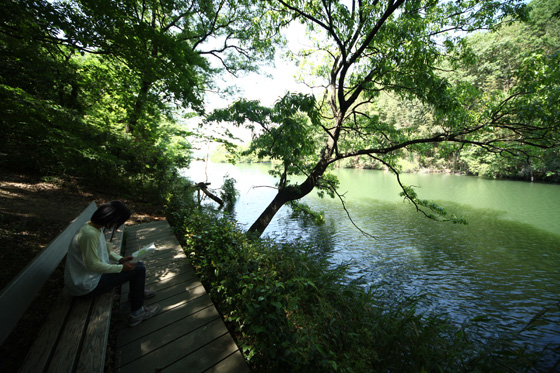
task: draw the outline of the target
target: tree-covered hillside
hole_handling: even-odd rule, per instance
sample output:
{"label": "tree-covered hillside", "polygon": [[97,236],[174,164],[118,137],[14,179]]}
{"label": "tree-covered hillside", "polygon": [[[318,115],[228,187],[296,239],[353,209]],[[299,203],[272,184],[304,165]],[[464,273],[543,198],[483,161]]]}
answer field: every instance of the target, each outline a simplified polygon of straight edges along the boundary
{"label": "tree-covered hillside", "polygon": [[[560,51],[560,1],[534,0],[526,11],[524,18],[513,21],[505,19],[499,27],[489,31],[481,31],[465,39],[467,63],[453,66],[452,61],[446,61],[440,74],[455,84],[470,84],[484,96],[511,99],[525,91],[536,90],[539,86],[530,86],[534,79],[539,79],[539,84],[545,84],[541,78],[549,79],[552,84],[549,88],[556,91],[559,87],[553,83],[554,75],[550,69],[557,62]],[[482,176],[556,181],[560,180],[560,154],[558,148],[538,149],[523,145],[511,152],[489,152],[488,148],[464,145],[450,147],[437,145],[403,153],[402,165],[408,170],[413,171],[423,168],[463,173]],[[387,95],[383,97],[380,113],[393,122],[407,123],[417,131],[422,132],[428,131],[433,124],[432,112],[417,101],[402,100],[397,97]],[[547,110],[554,110],[537,114],[542,117],[546,115],[553,120],[558,115],[559,101],[550,101]],[[375,167],[379,165],[364,159],[353,160],[353,165]],[[524,111],[543,110],[542,106],[532,106],[529,101]],[[547,100],[558,100],[552,93],[541,98]],[[553,122],[547,124],[554,131]],[[490,108],[481,106],[480,111]]]}

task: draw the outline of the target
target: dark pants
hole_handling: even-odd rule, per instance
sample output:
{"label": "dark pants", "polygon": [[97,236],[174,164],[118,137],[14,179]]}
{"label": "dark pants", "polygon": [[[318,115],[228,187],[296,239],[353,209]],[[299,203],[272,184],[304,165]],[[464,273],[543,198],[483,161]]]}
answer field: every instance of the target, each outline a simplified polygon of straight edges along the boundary
{"label": "dark pants", "polygon": [[107,292],[124,283],[129,282],[130,291],[129,295],[131,303],[131,311],[135,311],[141,308],[144,303],[144,295],[146,271],[145,267],[142,262],[138,262],[134,270],[117,273],[103,273],[100,280],[96,288],[85,296],[91,296]]}

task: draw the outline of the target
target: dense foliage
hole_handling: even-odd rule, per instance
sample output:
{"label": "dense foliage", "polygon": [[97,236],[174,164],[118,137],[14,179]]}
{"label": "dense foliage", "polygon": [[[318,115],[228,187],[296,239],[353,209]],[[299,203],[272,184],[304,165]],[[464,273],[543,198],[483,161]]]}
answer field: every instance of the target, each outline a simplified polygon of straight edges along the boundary
{"label": "dense foliage", "polygon": [[[297,1],[255,2],[238,0],[194,1],[74,1],[10,0],[0,4],[0,125],[2,129],[0,163],[5,167],[56,175],[80,176],[129,189],[162,190],[178,168],[188,165],[191,133],[179,121],[187,109],[191,116],[203,111],[204,90],[217,88],[215,77],[221,70],[233,73],[256,70],[260,62],[271,59],[282,38],[276,30],[298,20],[311,31],[312,47],[291,56],[301,64],[309,84],[324,88],[324,97],[289,94],[269,108],[243,100],[207,119],[251,126],[258,134],[245,154],[278,161],[279,196],[250,231],[261,232],[275,212],[285,203],[294,201],[313,190],[334,195],[337,181],[328,175],[328,165],[343,163],[361,167],[384,167],[393,170],[444,169],[486,176],[508,176],[556,180],[559,174],[558,131],[559,20],[557,0],[535,0],[527,10],[519,1],[473,1],[442,5],[434,1],[352,2],[345,5],[336,1],[304,4]],[[309,179],[299,185],[290,182],[290,175],[306,174]],[[488,28],[492,30],[463,38],[463,33]],[[407,197],[417,204],[412,192]]]}
{"label": "dense foliage", "polygon": [[276,39],[273,33],[255,29],[252,19],[259,15],[259,8],[248,1],[88,1],[7,0],[0,4],[0,88],[1,164],[6,167],[60,176],[81,176],[109,185],[130,189],[161,192],[169,179],[175,177],[178,168],[188,165],[190,147],[189,138],[192,134],[183,127],[179,119],[188,109],[193,113],[202,111],[205,90],[213,87],[216,74],[226,70],[233,73],[255,69],[257,62],[270,58],[275,49],[270,46]]}

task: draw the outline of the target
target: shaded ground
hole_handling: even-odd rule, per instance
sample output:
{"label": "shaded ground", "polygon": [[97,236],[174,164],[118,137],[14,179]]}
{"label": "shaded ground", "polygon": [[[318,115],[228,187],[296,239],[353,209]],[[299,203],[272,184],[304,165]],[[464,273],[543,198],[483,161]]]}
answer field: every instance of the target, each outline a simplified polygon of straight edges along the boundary
{"label": "shaded ground", "polygon": [[[42,179],[36,176],[19,174],[0,169],[0,262],[2,266],[0,273],[0,289],[3,288],[75,218],[94,200],[98,205],[111,200],[119,199],[126,203],[132,211],[132,216],[127,225],[164,219],[161,207],[147,202],[130,201],[114,190],[109,191],[85,185],[78,180]],[[0,372],[14,372],[25,357],[26,353],[63,286],[63,267],[61,264],[35,301],[24,315],[16,328],[0,348]],[[109,350],[108,359],[108,366],[110,366],[111,358]]]}

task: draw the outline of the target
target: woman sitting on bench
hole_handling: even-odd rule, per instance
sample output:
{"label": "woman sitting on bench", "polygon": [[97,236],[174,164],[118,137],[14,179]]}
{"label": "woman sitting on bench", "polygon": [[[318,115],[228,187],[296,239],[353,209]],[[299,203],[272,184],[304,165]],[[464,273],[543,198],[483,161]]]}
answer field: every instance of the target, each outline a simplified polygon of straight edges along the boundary
{"label": "woman sitting on bench", "polygon": [[[145,289],[146,270],[142,262],[132,263],[132,256],[123,257],[115,253],[108,248],[102,228],[117,228],[130,218],[131,213],[127,206],[119,201],[113,201],[104,204],[97,209],[92,216],[90,221],[83,226],[73,238],[70,244],[66,260],[65,271],[65,287],[70,295],[81,297],[91,296],[110,291],[119,285],[129,282],[130,292],[131,312],[129,318],[129,325],[134,326],[155,315],[161,308],[159,304],[144,306],[144,299],[155,296],[155,291]],[[111,259],[116,263],[111,263]]]}

